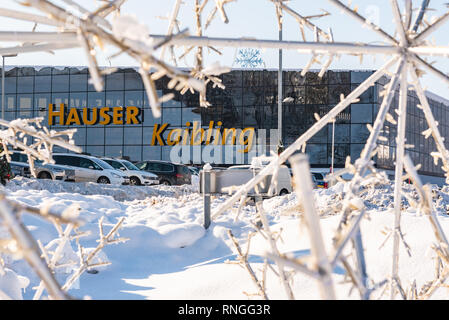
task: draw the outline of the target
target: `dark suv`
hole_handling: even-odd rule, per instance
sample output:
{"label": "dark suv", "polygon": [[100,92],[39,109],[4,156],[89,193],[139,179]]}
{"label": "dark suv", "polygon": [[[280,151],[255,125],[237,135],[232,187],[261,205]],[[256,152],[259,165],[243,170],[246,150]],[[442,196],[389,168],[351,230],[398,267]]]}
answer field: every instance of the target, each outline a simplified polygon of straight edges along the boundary
{"label": "dark suv", "polygon": [[174,164],[169,162],[161,161],[156,161],[151,160],[147,161],[143,161],[136,164],[139,169],[156,174],[160,180],[160,184],[169,185],[174,185],[191,184],[191,175],[190,171],[187,166],[180,164]]}

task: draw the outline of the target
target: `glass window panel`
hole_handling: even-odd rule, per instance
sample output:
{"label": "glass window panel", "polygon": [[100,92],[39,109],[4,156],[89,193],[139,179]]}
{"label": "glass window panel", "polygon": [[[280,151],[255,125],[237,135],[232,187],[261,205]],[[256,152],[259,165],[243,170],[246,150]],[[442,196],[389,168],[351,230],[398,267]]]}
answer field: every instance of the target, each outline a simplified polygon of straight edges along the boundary
{"label": "glass window panel", "polygon": [[67,93],[56,93],[52,95],[52,100],[53,104],[54,104],[59,107],[60,104],[63,103],[67,105],[69,100],[68,98],[69,94]]}
{"label": "glass window panel", "polygon": [[350,84],[351,82],[351,76],[349,71],[335,71],[329,70],[331,71],[328,71],[329,80],[329,84]]}
{"label": "glass window panel", "polygon": [[247,107],[243,107],[244,115],[244,126],[247,127],[253,127],[262,128],[263,126],[262,122],[263,120],[263,109],[259,106],[245,106]]}
{"label": "glass window panel", "polygon": [[218,116],[214,119],[208,119],[204,118],[203,120],[203,124],[204,126],[208,126],[210,122],[208,121],[214,121],[215,123],[219,120],[221,120],[223,124],[223,127],[242,127],[243,125],[243,109],[245,108],[238,106],[227,106],[222,109],[222,115],[216,115]]}
{"label": "glass window panel", "polygon": [[5,93],[16,93],[16,86],[17,78],[15,77],[5,77]]}
{"label": "glass window panel", "polygon": [[104,141],[105,135],[104,127],[87,127],[87,142],[85,142],[89,145],[104,145],[105,143],[105,139]]}
{"label": "glass window panel", "polygon": [[357,144],[351,143],[350,146],[350,152],[351,160],[353,161],[359,158],[362,151],[364,147],[364,144]]}
{"label": "glass window panel", "polygon": [[352,71],[351,74],[351,83],[361,83],[366,80],[369,76],[371,76],[373,72],[371,71]]}
{"label": "glass window panel", "polygon": [[265,70],[264,73],[264,85],[266,86],[277,87],[278,81],[278,75],[277,71],[271,71]]}
{"label": "glass window panel", "polygon": [[110,108],[123,106],[123,92],[106,92],[106,107],[112,107]]}
{"label": "glass window panel", "polygon": [[226,88],[223,92],[223,100],[226,106],[227,105],[241,106],[243,102],[242,99],[242,88]]}
{"label": "glass window panel", "polygon": [[16,77],[17,75],[18,69],[20,68],[16,67],[10,67],[6,66],[5,69],[5,76],[8,77]]}
{"label": "glass window panel", "polygon": [[119,73],[115,72],[115,73],[107,75],[106,78],[106,90],[124,90],[124,73]]}
{"label": "glass window panel", "polygon": [[87,145],[85,149],[88,154],[89,154],[96,157],[104,157],[104,151],[105,147],[103,146],[93,146],[89,145],[88,147]]}
{"label": "glass window panel", "polygon": [[[306,78],[301,76],[301,72],[299,71],[284,71],[283,74],[284,84],[291,86],[295,86],[304,85],[306,81]],[[273,72],[276,74],[277,74],[277,72]]]}
{"label": "glass window panel", "polygon": [[334,104],[338,104],[341,100],[340,98],[342,94],[346,97],[351,93],[351,88],[350,84],[346,84],[348,85],[329,85],[329,103]]}
{"label": "glass window panel", "polygon": [[[96,90],[93,84],[90,74],[88,74],[88,91],[96,92]],[[101,77],[103,81],[103,85],[105,82],[105,76],[101,76]]]}
{"label": "glass window panel", "polygon": [[[348,124],[340,124],[336,123],[335,125],[334,142],[337,143],[349,143],[350,141],[350,125]],[[332,124],[328,124],[328,140],[330,144],[332,141]]]}
{"label": "glass window panel", "polygon": [[172,161],[170,157],[170,153],[172,149],[173,148],[168,146],[164,146],[160,148],[162,148],[161,156],[162,154],[161,159],[164,161]]}
{"label": "glass window panel", "polygon": [[145,145],[141,148],[143,148],[143,159],[141,160],[161,160],[161,151],[162,147],[160,146],[151,146]]}
{"label": "glass window panel", "polygon": [[5,97],[5,110],[10,111],[15,111],[16,109],[16,95],[10,95],[6,94]]}
{"label": "glass window panel", "polygon": [[32,76],[25,76],[21,77],[18,77],[17,80],[17,92],[20,93],[33,93],[34,77]]}
{"label": "glass window panel", "polygon": [[52,67],[35,67],[35,75],[38,76],[50,76],[52,71]]}
{"label": "glass window panel", "polygon": [[130,161],[141,161],[142,159],[142,146],[124,146],[124,152],[123,156],[125,156],[129,157]]}
{"label": "glass window panel", "polygon": [[152,126],[155,124],[161,124],[162,117],[156,118],[154,118],[151,109],[143,109],[142,112],[142,122],[144,126]]}
{"label": "glass window panel", "polygon": [[373,117],[372,113],[373,105],[371,104],[355,104],[351,105],[351,123],[373,123]]}
{"label": "glass window panel", "polygon": [[313,86],[307,86],[306,89],[306,104],[328,104],[328,86],[326,85],[315,85]]}
{"label": "glass window panel", "polygon": [[33,108],[33,95],[31,94],[19,94],[21,95],[17,95],[17,99],[18,107],[19,110],[32,110]]}
{"label": "glass window panel", "polygon": [[309,140],[310,143],[327,143],[328,141],[328,131],[332,128],[328,128],[328,126],[326,126],[319,131],[312,137]]}
{"label": "glass window panel", "polygon": [[54,75],[52,78],[52,92],[68,92],[69,90],[69,75]]}
{"label": "glass window panel", "polygon": [[84,92],[87,91],[87,87],[88,75],[86,74],[76,74],[70,76],[70,91],[74,92],[76,91],[80,91]]}
{"label": "glass window panel", "polygon": [[35,87],[35,91],[36,93],[43,92],[50,93],[51,91],[51,76],[36,76],[34,85]]}
{"label": "glass window panel", "polygon": [[79,127],[78,126],[77,131],[74,135],[74,137],[75,145],[80,146],[84,146],[86,143],[86,130],[88,129]]}
{"label": "glass window panel", "polygon": [[[334,165],[344,165],[346,160],[346,156],[350,155],[350,144],[335,144],[334,147]],[[328,159],[328,163],[332,163],[332,148],[330,144],[328,147],[329,154]]]}
{"label": "glass window panel", "polygon": [[[45,120],[48,116],[47,112],[49,103],[51,103],[51,101],[50,94],[35,94],[34,97],[34,104],[35,116],[44,117]],[[47,121],[46,119],[42,124],[47,125]]]}
{"label": "glass window panel", "polygon": [[310,165],[311,164],[327,164],[327,154],[328,156],[327,149],[327,144],[307,144],[306,148],[306,152],[309,156]]}
{"label": "glass window panel", "polygon": [[115,158],[122,157],[123,155],[123,146],[114,146],[106,145],[105,148],[105,156],[108,157]]}
{"label": "glass window panel", "polygon": [[244,87],[243,92],[243,105],[258,105],[263,104],[264,94],[264,88],[262,87]]}
{"label": "glass window panel", "polygon": [[9,121],[17,119],[16,118],[16,113],[15,111],[11,112],[7,111],[5,113],[5,120]]}
{"label": "glass window panel", "polygon": [[106,132],[106,139],[105,141],[106,145],[123,145],[123,127],[107,127],[105,128]]}
{"label": "glass window panel", "polygon": [[[357,103],[373,103],[374,101],[374,92],[373,87],[371,87],[364,91],[364,93],[359,97],[360,101]],[[354,90],[356,89],[358,85],[357,84],[353,84],[352,86],[352,90]],[[396,102],[394,105],[398,106],[397,105],[397,99]]]}
{"label": "glass window panel", "polygon": [[234,70],[230,72],[223,74],[223,84],[227,87],[241,87],[242,85],[242,81],[243,77],[242,75],[242,71],[238,70]]}
{"label": "glass window panel", "polygon": [[143,136],[142,144],[147,146],[151,145],[151,142],[153,137],[153,133],[154,127],[144,127],[142,128]]}
{"label": "glass window panel", "polygon": [[163,123],[168,123],[172,126],[179,126],[183,123],[180,122],[182,121],[181,114],[181,108],[163,108],[162,111],[162,117]]}
{"label": "glass window panel", "polygon": [[244,71],[243,74],[243,87],[263,86],[263,71]]}
{"label": "glass window panel", "polygon": [[125,145],[141,145],[142,143],[142,128],[140,127],[125,127],[124,130],[124,141]]}
{"label": "glass window panel", "polygon": [[194,122],[192,121],[200,121],[201,123],[201,110],[198,108],[183,108],[182,111],[182,123],[184,124],[188,121],[192,123]]}
{"label": "glass window panel", "polygon": [[17,116],[18,118],[25,119],[31,118],[33,117],[33,113],[32,109],[28,109],[30,110],[19,110]]}
{"label": "glass window panel", "polygon": [[129,72],[124,74],[125,80],[125,90],[140,90],[144,89],[143,84],[140,74],[136,72]]}
{"label": "glass window panel", "polygon": [[79,108],[83,108],[87,107],[87,93],[70,93],[70,107]]}
{"label": "glass window panel", "polygon": [[263,120],[263,127],[267,129],[276,128],[277,128],[278,124],[278,110],[277,105],[265,105],[267,106],[262,106],[264,119]]}
{"label": "glass window panel", "polygon": [[[176,92],[172,90],[163,90],[163,95],[170,94],[168,93],[172,93],[175,95],[173,99],[169,100],[170,101],[163,102],[162,106],[165,107],[182,107],[182,98],[183,96]],[[212,98],[210,97],[212,96],[208,95],[207,98],[209,102],[213,104],[214,104],[214,102],[208,99]]]}
{"label": "glass window panel", "polygon": [[[284,89],[284,94],[283,92],[284,99],[288,97],[290,97],[294,99],[291,103],[298,104],[305,104],[306,98],[306,91],[305,86],[285,86]],[[284,102],[284,104],[290,104],[290,102],[288,103]]]}
{"label": "glass window panel", "polygon": [[84,67],[70,67],[70,73],[71,75],[80,74],[87,74],[89,73],[88,68]]}
{"label": "glass window panel", "polygon": [[70,68],[68,67],[53,67],[52,70],[52,74],[55,75],[68,75],[70,70]]}
{"label": "glass window panel", "polygon": [[98,107],[104,107],[105,105],[105,93],[103,92],[89,92],[88,95],[88,106],[89,108]]}
{"label": "glass window panel", "polygon": [[144,103],[143,102],[143,91],[125,91],[125,106],[134,106],[139,108],[143,108]]}
{"label": "glass window panel", "polygon": [[321,79],[318,75],[320,74],[317,72],[307,72],[305,78],[306,76],[306,81],[305,83],[309,85],[314,85],[327,84],[328,82],[328,78],[327,71],[325,74]]}
{"label": "glass window panel", "polygon": [[352,124],[351,127],[351,142],[354,143],[365,143],[367,140],[369,136],[369,132],[365,124]]}

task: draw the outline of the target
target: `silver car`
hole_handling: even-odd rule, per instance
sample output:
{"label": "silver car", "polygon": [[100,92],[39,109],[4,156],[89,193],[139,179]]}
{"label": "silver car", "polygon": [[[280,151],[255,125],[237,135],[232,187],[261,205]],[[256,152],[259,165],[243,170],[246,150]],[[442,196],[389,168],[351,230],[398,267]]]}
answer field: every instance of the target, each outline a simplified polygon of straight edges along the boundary
{"label": "silver car", "polygon": [[102,160],[106,162],[110,165],[117,170],[119,170],[128,176],[131,185],[154,185],[159,184],[159,179],[157,175],[150,172],[148,172],[138,169],[135,165],[128,161],[123,159],[102,158]]}
{"label": "silver car", "polygon": [[120,171],[116,170],[107,163],[100,159],[95,157],[81,154],[56,153],[52,155],[57,165],[60,165],[68,167],[75,171],[75,175],[74,182],[94,182],[104,184],[129,184],[129,177]]}
{"label": "silver car", "polygon": [[[40,160],[35,160],[34,164],[36,176],[39,179],[65,180],[69,180],[73,179],[74,171],[69,168],[57,165],[51,164],[45,164]],[[11,156],[11,160],[10,164],[11,170],[14,176],[18,176],[31,177],[31,173],[27,155],[23,152],[18,151],[14,151]]]}

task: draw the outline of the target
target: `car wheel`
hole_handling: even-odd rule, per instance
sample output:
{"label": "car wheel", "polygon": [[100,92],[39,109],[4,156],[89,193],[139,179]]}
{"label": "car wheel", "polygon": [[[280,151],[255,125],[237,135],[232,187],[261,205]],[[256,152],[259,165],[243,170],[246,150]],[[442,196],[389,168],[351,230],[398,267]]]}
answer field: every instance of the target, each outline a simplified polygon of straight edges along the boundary
{"label": "car wheel", "polygon": [[279,194],[281,196],[285,196],[283,195],[289,194],[288,190],[284,189],[282,189]]}
{"label": "car wheel", "polygon": [[38,179],[52,179],[51,175],[47,172],[42,172],[38,175]]}
{"label": "car wheel", "polygon": [[169,186],[172,184],[167,180],[162,180],[160,183],[160,184]]}
{"label": "car wheel", "polygon": [[133,177],[130,178],[130,185],[141,185],[141,182],[139,178],[133,176]]}
{"label": "car wheel", "polygon": [[97,182],[100,184],[110,184],[110,180],[106,177],[103,176],[99,178]]}

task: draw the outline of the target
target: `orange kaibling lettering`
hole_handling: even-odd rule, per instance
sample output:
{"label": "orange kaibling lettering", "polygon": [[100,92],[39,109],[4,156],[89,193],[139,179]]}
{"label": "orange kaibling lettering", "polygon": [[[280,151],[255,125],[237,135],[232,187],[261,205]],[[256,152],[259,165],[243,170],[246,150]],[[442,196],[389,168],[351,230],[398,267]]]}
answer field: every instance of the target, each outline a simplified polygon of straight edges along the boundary
{"label": "orange kaibling lettering", "polygon": [[49,126],[53,125],[53,118],[55,117],[59,117],[59,123],[60,125],[64,125],[64,119],[65,105],[62,103],[61,102],[59,111],[53,111],[54,109],[53,110],[54,105],[53,104],[49,104],[48,121]]}
{"label": "orange kaibling lettering", "polygon": [[226,128],[223,130],[222,145],[226,145],[227,139],[229,133],[232,132],[232,140],[231,145],[235,145],[236,139],[236,129],[234,128]]}
{"label": "orange kaibling lettering", "polygon": [[[191,138],[191,145],[195,146],[196,145],[201,145],[203,141],[204,135],[204,129],[200,127],[200,122],[198,121],[194,121],[193,124],[193,126]],[[199,135],[197,134],[200,134],[200,137],[199,141],[197,141],[195,140],[199,140],[195,138]]]}
{"label": "orange kaibling lettering", "polygon": [[110,108],[108,107],[103,107],[105,108],[100,108],[100,117],[104,118],[99,123],[103,125],[109,125],[111,122],[111,116],[106,112],[108,112]]}
{"label": "orange kaibling lettering", "polygon": [[[242,145],[246,145],[246,147],[243,151],[241,150],[237,150],[241,153],[248,153],[252,148],[253,141],[255,132],[255,129],[253,128],[244,128],[241,133],[239,139],[239,143]],[[247,132],[249,132],[248,136],[246,140],[244,139],[246,131]]]}
{"label": "orange kaibling lettering", "polygon": [[[167,138],[167,145],[171,146],[176,145],[178,145],[181,139],[182,133],[182,129],[178,128],[170,130],[170,131]],[[176,134],[175,138],[173,140],[172,137],[174,135]]]}
{"label": "orange kaibling lettering", "polygon": [[165,142],[164,141],[162,136],[161,138],[161,135],[169,125],[167,122],[166,124],[164,124],[159,127],[158,123],[157,125],[156,123],[153,130],[152,142],[151,140],[151,146],[154,146],[156,141],[157,140],[161,146],[165,146]]}

